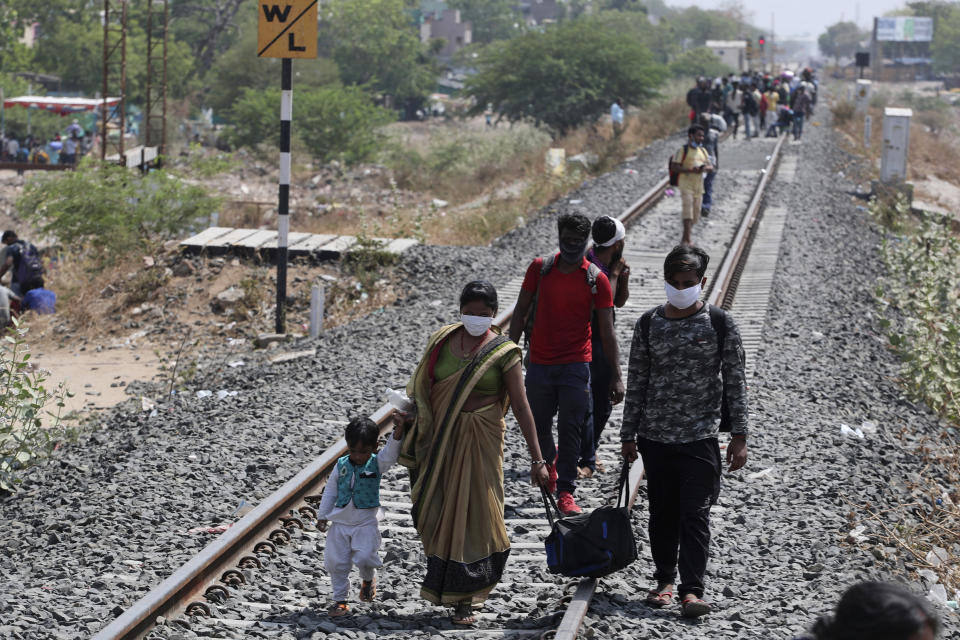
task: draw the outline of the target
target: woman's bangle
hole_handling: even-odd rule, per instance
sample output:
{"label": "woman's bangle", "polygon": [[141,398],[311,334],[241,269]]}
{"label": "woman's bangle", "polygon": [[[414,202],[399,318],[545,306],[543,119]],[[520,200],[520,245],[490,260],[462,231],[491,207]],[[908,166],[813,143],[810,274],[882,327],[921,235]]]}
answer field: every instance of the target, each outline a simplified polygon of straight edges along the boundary
{"label": "woman's bangle", "polygon": [[531,465],[546,465],[547,461],[544,459],[540,459],[542,460],[535,460],[531,461]]}

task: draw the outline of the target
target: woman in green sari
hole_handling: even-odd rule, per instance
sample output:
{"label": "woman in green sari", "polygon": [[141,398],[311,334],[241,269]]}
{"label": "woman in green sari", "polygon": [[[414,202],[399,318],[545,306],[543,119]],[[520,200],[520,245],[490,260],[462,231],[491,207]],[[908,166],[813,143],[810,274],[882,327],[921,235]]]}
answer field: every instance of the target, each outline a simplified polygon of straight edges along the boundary
{"label": "woman in green sari", "polygon": [[538,486],[549,478],[538,444],[535,425],[523,385],[520,348],[491,324],[498,307],[496,290],[489,282],[475,281],[465,286],[460,299],[461,322],[443,327],[433,334],[406,391],[416,404],[417,414],[402,444],[399,462],[410,469],[411,481],[412,516],[427,555],[427,569],[420,596],[435,604],[454,606],[453,623],[473,625],[472,607],[482,604],[500,579],[510,550],[504,519],[503,447],[505,428],[504,415],[511,406],[531,454],[531,481]]}

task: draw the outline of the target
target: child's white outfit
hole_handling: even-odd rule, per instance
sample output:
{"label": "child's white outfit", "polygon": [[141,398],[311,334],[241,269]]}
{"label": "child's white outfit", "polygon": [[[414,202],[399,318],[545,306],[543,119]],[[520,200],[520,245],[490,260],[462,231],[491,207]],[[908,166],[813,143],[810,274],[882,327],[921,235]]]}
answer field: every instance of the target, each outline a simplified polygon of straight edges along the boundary
{"label": "child's white outfit", "polygon": [[331,473],[325,486],[318,511],[318,519],[330,521],[324,553],[324,564],[331,577],[334,602],[347,601],[350,587],[349,574],[355,564],[363,581],[371,581],[374,577],[376,568],[383,566],[379,553],[381,542],[378,522],[384,518],[384,511],[379,502],[379,486],[382,475],[397,462],[401,442],[391,435],[380,452],[372,455],[366,464],[358,466],[350,462],[348,454],[340,458]]}

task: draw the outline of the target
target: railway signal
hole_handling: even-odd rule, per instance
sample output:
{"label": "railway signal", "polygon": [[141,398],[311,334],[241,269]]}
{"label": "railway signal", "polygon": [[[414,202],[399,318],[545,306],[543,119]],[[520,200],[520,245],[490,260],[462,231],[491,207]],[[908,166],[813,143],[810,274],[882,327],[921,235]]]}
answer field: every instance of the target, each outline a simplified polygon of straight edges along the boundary
{"label": "railway signal", "polygon": [[292,122],[292,58],[317,58],[318,17],[317,0],[282,0],[274,4],[258,3],[258,57],[282,58],[281,81],[280,161],[279,165],[277,278],[275,332],[281,334],[285,332],[285,311],[288,255],[290,174],[291,170],[290,137]]}
{"label": "railway signal", "polygon": [[765,37],[761,34],[758,38],[758,46],[759,52],[761,59],[764,55],[765,51]]}

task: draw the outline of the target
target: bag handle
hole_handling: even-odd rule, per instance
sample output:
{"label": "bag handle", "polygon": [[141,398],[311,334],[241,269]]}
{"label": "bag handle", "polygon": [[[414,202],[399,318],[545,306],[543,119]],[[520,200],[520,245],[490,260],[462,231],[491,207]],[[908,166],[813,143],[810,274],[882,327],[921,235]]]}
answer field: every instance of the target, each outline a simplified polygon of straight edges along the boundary
{"label": "bag handle", "polygon": [[624,508],[626,505],[626,500],[624,495],[627,482],[629,475],[629,471],[631,463],[625,460],[624,461],[617,484],[617,497],[616,508],[620,508],[622,499],[624,502]]}
{"label": "bag handle", "polygon": [[541,494],[550,528],[553,528],[555,520],[554,514],[556,514],[557,519],[563,518],[560,512],[553,495],[544,488],[540,487]]}

